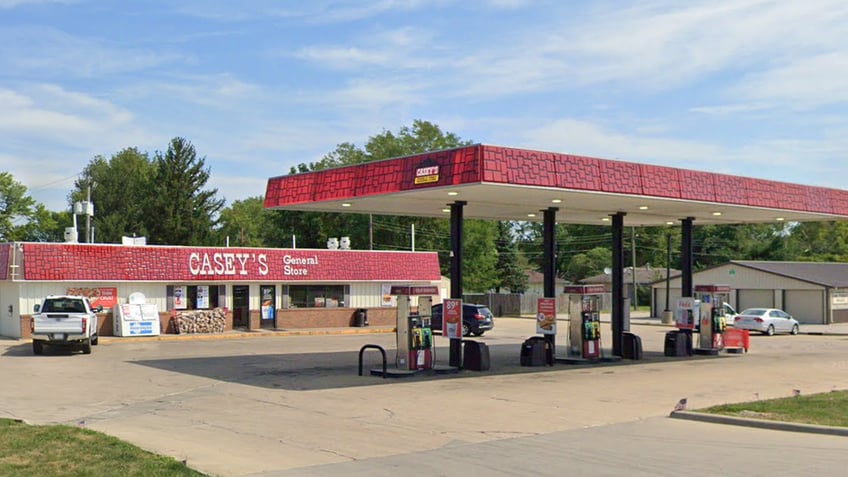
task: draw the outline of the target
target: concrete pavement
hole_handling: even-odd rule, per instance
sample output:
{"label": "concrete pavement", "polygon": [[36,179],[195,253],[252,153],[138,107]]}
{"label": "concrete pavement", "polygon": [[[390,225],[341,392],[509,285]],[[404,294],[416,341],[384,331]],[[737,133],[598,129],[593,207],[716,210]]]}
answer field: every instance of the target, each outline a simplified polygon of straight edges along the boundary
{"label": "concrete pavement", "polygon": [[[733,472],[754,475],[843,475],[845,438],[720,425],[666,418],[681,397],[688,397],[690,408],[789,395],[794,388],[811,393],[848,388],[848,340],[835,336],[752,337],[752,351],[746,355],[665,359],[660,351],[667,327],[631,322],[647,352],[643,362],[527,368],[517,364],[521,339],[534,333],[527,319],[499,319],[495,330],[483,337],[492,354],[492,370],[390,380],[356,375],[357,353],[364,343],[376,343],[392,351],[395,339],[391,333],[296,336],[271,336],[257,332],[244,339],[210,339],[193,341],[104,339],[91,356],[52,353],[32,357],[29,342],[0,341],[0,373],[8,385],[0,386],[0,416],[20,418],[36,424],[76,423],[120,437],[152,451],[188,460],[190,466],[213,475],[394,475],[412,473],[435,475],[668,475],[715,475]],[[437,362],[447,361],[447,340],[437,337]],[[602,344],[610,342],[606,329]]]}

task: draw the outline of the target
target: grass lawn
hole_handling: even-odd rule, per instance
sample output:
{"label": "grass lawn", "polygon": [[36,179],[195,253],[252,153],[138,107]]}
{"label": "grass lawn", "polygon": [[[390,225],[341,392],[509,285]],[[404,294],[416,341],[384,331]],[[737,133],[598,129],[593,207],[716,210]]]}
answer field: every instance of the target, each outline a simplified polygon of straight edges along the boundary
{"label": "grass lawn", "polygon": [[716,406],[700,410],[702,412],[740,417],[808,424],[843,427],[848,427],[848,391],[835,391],[827,393],[749,402]]}
{"label": "grass lawn", "polygon": [[71,476],[136,476],[155,477],[186,476],[203,477],[204,475],[189,468],[175,459],[156,455],[103,433],[80,427],[62,425],[34,426],[7,419],[0,419],[0,476],[35,476],[48,477]]}

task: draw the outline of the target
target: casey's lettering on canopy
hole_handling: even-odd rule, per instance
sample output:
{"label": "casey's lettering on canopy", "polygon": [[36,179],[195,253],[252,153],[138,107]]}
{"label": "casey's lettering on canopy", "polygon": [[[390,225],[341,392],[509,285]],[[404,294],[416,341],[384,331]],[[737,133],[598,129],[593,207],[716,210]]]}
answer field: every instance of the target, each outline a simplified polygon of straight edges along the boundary
{"label": "casey's lettering on canopy", "polygon": [[439,165],[433,165],[431,166],[425,166],[417,168],[415,172],[414,184],[417,185],[438,182],[439,178]]}

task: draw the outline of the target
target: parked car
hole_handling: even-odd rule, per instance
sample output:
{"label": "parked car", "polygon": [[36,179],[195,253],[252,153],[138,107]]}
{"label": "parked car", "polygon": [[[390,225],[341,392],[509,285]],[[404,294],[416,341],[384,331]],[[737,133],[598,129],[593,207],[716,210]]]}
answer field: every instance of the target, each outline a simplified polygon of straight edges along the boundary
{"label": "parked car", "polygon": [[739,329],[745,329],[753,331],[758,331],[770,336],[780,332],[790,333],[794,335],[799,334],[799,322],[787,313],[779,309],[767,308],[748,308],[736,315],[733,322],[733,327]]}
{"label": "parked car", "polygon": [[[467,336],[471,335],[480,336],[494,327],[493,315],[489,309],[484,305],[463,303],[462,330],[462,335]],[[431,311],[431,329],[436,330],[442,330],[443,323],[442,312],[442,304],[437,304],[432,306]]]}

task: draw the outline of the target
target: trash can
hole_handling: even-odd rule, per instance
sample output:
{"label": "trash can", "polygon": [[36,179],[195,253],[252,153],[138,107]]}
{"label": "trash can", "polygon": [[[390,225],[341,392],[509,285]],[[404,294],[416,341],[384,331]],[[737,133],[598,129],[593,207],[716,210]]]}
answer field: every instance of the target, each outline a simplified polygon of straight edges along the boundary
{"label": "trash can", "polygon": [[489,348],[485,343],[474,341],[464,341],[463,358],[463,368],[466,369],[476,371],[485,371],[490,369],[490,359]]}
{"label": "trash can", "polygon": [[670,331],[665,334],[664,351],[664,355],[673,357],[688,356],[690,355],[691,345],[691,334],[683,331]]}
{"label": "trash can", "polygon": [[543,337],[536,336],[529,338],[522,343],[520,358],[520,362],[521,366],[536,366],[553,365],[553,353],[549,342]]}
{"label": "trash can", "polygon": [[643,351],[640,337],[630,332],[625,332],[622,336],[622,356],[624,359],[641,360],[643,356]]}
{"label": "trash can", "polygon": [[357,327],[361,327],[368,326],[367,314],[367,310],[363,308],[360,308],[355,311],[354,316],[354,322],[353,326]]}

